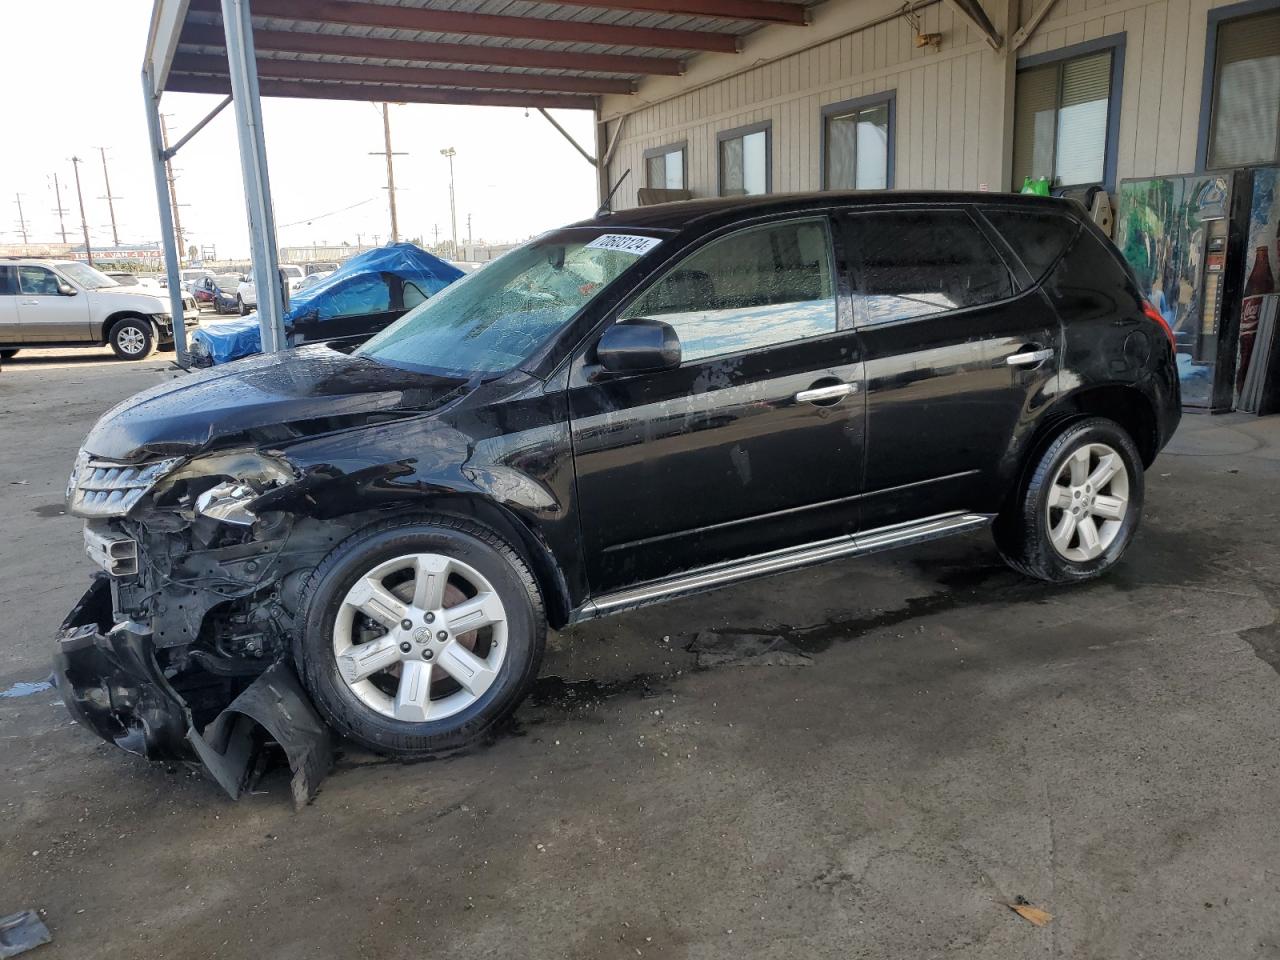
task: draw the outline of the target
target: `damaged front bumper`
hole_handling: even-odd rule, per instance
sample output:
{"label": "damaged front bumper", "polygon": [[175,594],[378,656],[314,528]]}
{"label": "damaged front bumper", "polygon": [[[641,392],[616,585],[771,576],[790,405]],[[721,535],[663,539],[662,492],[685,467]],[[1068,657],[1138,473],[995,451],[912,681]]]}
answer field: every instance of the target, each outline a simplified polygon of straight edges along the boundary
{"label": "damaged front bumper", "polygon": [[283,748],[293,773],[292,788],[296,805],[309,802],[332,763],[331,734],[312,706],[287,660],[281,658],[259,674],[207,723],[202,723],[158,663],[152,636],[147,625],[127,620],[115,624],[109,578],[99,575],[68,616],[61,629],[54,664],[57,687],[72,716],[103,739],[147,759],[199,763],[234,800],[246,790],[268,736]]}

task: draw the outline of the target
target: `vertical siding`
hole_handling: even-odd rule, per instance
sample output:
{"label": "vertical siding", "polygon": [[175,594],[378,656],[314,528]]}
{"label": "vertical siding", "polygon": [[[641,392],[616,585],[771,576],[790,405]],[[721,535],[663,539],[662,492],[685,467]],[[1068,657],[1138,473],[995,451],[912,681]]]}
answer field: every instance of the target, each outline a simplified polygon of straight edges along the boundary
{"label": "vertical siding", "polygon": [[[944,34],[942,50],[916,49],[906,23],[896,19],[745,71],[630,114],[610,174],[615,181],[628,168],[632,173],[618,195],[620,206],[633,205],[644,175],[644,150],[687,139],[689,187],[697,197],[717,192],[717,132],[761,120],[773,122],[773,190],[817,190],[821,183],[821,109],[824,105],[877,92],[896,91],[895,184],[898,188],[976,189],[979,185],[979,133],[984,111],[993,100],[982,91],[982,57],[991,56],[976,30],[944,3],[923,10],[923,30]],[[1041,54],[1104,36],[1125,34],[1126,46],[1117,153],[1119,178],[1191,171],[1195,164],[1207,14],[1227,0],[1059,0],[1017,55]],[[1019,0],[1021,22],[1030,18],[1041,0]]]}
{"label": "vertical siding", "polygon": [[630,114],[609,171],[613,182],[630,168],[631,174],[616,196],[618,207],[633,206],[644,176],[643,154],[648,149],[684,140],[688,143],[689,187],[697,197],[717,193],[717,132],[763,120],[772,121],[773,189],[779,192],[813,190],[821,188],[821,108],[828,104],[885,91],[896,91],[895,185],[901,188],[976,188],[977,141],[973,133],[982,104],[977,89],[985,43],[945,6],[939,3],[922,11],[924,31],[944,33],[942,50],[916,49],[908,26],[899,19],[826,42],[811,49],[746,71]]}

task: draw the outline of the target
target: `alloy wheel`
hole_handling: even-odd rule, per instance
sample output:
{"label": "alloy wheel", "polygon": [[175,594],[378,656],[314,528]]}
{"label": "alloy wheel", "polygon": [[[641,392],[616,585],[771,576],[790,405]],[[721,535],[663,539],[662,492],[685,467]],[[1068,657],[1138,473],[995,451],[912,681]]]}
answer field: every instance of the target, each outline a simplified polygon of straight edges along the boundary
{"label": "alloy wheel", "polygon": [[122,352],[132,356],[142,353],[146,346],[146,334],[138,327],[130,325],[121,328],[116,335],[116,342]]}
{"label": "alloy wheel", "polygon": [[1087,562],[1100,557],[1119,536],[1129,508],[1129,476],[1124,461],[1116,450],[1104,443],[1088,443],[1076,449],[1060,467],[1049,490],[1046,517],[1050,539],[1056,551],[1068,561]]}
{"label": "alloy wheel", "polygon": [[432,553],[404,555],[375,566],[352,585],[340,605],[333,631],[333,651],[342,680],[360,701],[385,717],[414,723],[446,719],[479,701],[496,679],[507,652],[507,612],[496,590],[478,570],[454,558]]}

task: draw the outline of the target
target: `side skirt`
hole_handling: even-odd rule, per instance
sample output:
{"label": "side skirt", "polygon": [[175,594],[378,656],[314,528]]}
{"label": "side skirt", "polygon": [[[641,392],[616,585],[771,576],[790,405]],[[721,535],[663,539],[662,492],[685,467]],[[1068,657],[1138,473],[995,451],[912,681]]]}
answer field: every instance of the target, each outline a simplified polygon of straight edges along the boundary
{"label": "side skirt", "polygon": [[858,556],[956,535],[989,525],[995,517],[991,514],[953,512],[747,557],[743,559],[711,565],[594,598],[570,614],[569,623],[577,623],[763,576],[852,556]]}

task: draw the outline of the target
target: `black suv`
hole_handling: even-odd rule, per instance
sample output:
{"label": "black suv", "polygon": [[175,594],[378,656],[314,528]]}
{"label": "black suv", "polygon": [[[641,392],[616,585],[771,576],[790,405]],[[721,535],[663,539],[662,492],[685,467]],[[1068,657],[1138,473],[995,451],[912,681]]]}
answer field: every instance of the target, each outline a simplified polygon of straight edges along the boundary
{"label": "black suv", "polygon": [[762,575],[991,526],[1001,555],[1026,575],[1060,583],[1096,576],[1117,562],[1135,534],[1143,503],[1143,473],[1174,431],[1181,413],[1171,333],[1140,293],[1118,252],[1071,202],[1001,194],[823,194],[683,202],[610,214],[547,234],[449,287],[355,350],[319,345],[244,361],[155,387],[110,410],[89,433],[70,480],[69,509],[86,519],[86,548],[105,570],[62,628],[57,681],[73,713],[105,738],[152,757],[201,758],[235,792],[238,716],[252,716],[286,744],[312,701],[327,724],[370,748],[404,758],[463,746],[515,707],[536,675],[547,629]]}

